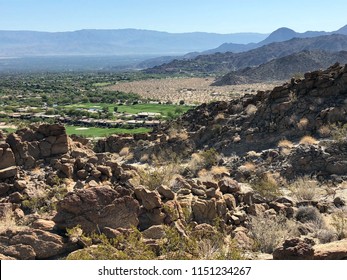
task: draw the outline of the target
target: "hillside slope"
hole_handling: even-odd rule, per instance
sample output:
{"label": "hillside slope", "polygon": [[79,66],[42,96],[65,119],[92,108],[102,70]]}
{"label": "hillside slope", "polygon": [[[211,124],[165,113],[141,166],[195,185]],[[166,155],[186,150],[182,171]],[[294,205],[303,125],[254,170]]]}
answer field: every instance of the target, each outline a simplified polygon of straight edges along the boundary
{"label": "hillside slope", "polygon": [[297,38],[282,42],[273,43],[256,49],[241,53],[218,53],[207,55],[200,55],[195,58],[186,60],[177,60],[158,66],[144,70],[147,73],[162,73],[171,74],[178,73],[199,74],[226,73],[232,71],[236,71],[244,68],[258,66],[271,60],[289,55],[306,50],[319,50],[329,52],[334,52],[347,51],[347,35],[333,35],[316,37],[312,38]]}
{"label": "hillside slope", "polygon": [[306,72],[313,71],[317,69],[325,69],[336,62],[343,63],[343,64],[347,63],[347,51],[343,51],[335,53],[330,53],[322,51],[305,51],[307,50],[280,58],[274,59],[267,63],[252,68],[250,67],[229,73],[216,80],[212,85],[217,86],[243,84],[287,80],[294,76],[299,76]]}

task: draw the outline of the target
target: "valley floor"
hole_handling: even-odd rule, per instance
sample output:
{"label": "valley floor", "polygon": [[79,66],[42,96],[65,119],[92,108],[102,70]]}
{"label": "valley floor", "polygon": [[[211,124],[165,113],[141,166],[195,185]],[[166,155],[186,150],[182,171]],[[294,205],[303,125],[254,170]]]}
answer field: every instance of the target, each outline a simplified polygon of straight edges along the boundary
{"label": "valley floor", "polygon": [[255,93],[260,90],[264,91],[273,89],[277,85],[283,84],[283,82],[273,83],[266,83],[248,84],[216,87],[210,85],[214,82],[214,78],[208,77],[210,78],[178,78],[156,79],[152,79],[128,82],[121,82],[109,87],[110,90],[116,91],[120,91],[128,93],[138,93],[142,98],[146,98],[163,101],[171,101],[177,104],[180,100],[184,100],[186,104],[199,104],[214,101],[227,101],[231,99],[236,98],[246,93]]}

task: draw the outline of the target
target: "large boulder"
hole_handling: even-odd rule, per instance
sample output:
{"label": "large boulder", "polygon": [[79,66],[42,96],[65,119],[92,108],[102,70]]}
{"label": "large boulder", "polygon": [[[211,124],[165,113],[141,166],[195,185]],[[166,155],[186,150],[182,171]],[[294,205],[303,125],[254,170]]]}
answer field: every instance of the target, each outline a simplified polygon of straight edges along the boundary
{"label": "large boulder", "polygon": [[8,144],[1,144],[0,147],[0,180],[3,180],[8,178],[15,177],[17,174],[17,169],[14,155]]}
{"label": "large boulder", "polygon": [[312,260],[314,256],[314,251],[313,247],[314,243],[313,240],[306,238],[304,240],[297,238],[293,238],[285,241],[282,247],[276,249],[273,253],[273,259],[278,260]]}
{"label": "large boulder", "polygon": [[0,180],[5,180],[3,179],[11,178],[16,176],[18,171],[16,166],[11,166],[13,167],[10,167],[3,169],[0,170]]}
{"label": "large boulder", "polygon": [[314,246],[314,251],[315,249],[314,255],[314,259],[317,260],[346,260],[347,258],[347,239],[343,239],[343,240],[325,244],[321,244]]}
{"label": "large boulder", "polygon": [[42,230],[34,229],[22,229],[20,230],[8,230],[0,235],[0,254],[14,258],[22,260],[39,259],[45,259],[50,258],[57,257],[63,254],[68,253],[72,251],[77,249],[76,245],[65,242],[64,238],[58,235],[48,232]]}
{"label": "large boulder", "polygon": [[16,165],[14,155],[12,151],[8,146],[7,144],[4,144],[0,146],[0,170],[3,169]]}
{"label": "large boulder", "polygon": [[125,228],[136,227],[139,223],[138,219],[139,205],[138,201],[131,197],[129,193],[126,189],[120,187],[115,190],[108,187],[94,187],[92,188],[79,190],[67,194],[64,199],[57,204],[57,213],[53,220],[54,220],[58,229],[72,228],[79,225],[85,233],[101,232],[106,227],[113,228],[115,229],[120,227]]}

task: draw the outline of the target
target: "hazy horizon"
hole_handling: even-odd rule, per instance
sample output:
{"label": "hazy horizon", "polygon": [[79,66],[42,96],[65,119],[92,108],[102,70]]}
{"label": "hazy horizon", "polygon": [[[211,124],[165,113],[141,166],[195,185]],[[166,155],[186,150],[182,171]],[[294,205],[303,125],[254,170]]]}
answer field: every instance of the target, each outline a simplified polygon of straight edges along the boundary
{"label": "hazy horizon", "polygon": [[314,31],[334,31],[346,25],[345,14],[347,7],[347,2],[343,0],[336,0],[333,5],[328,5],[324,2],[318,2],[314,0],[294,0],[287,2],[272,0],[259,1],[255,0],[240,1],[230,0],[216,0],[212,1],[202,0],[179,0],[167,2],[159,0],[140,0],[114,1],[100,0],[96,1],[88,0],[54,0],[50,1],[28,0],[0,0],[0,30],[19,31],[70,32],[86,29],[132,29],[149,30],[172,33],[180,33],[203,32],[222,34],[241,33],[257,33],[268,34],[281,27],[289,27],[297,32]]}

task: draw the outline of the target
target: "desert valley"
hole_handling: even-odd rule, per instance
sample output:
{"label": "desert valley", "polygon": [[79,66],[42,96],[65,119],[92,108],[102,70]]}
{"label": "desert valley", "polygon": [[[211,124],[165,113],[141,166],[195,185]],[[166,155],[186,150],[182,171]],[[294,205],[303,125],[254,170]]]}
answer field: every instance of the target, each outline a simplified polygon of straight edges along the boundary
{"label": "desert valley", "polygon": [[281,28],[270,34],[247,34],[232,36],[194,33],[182,35],[140,30],[84,30],[68,33],[40,33],[0,31],[0,260],[203,260],[347,260],[347,25],[336,31],[299,33],[287,28]]}

